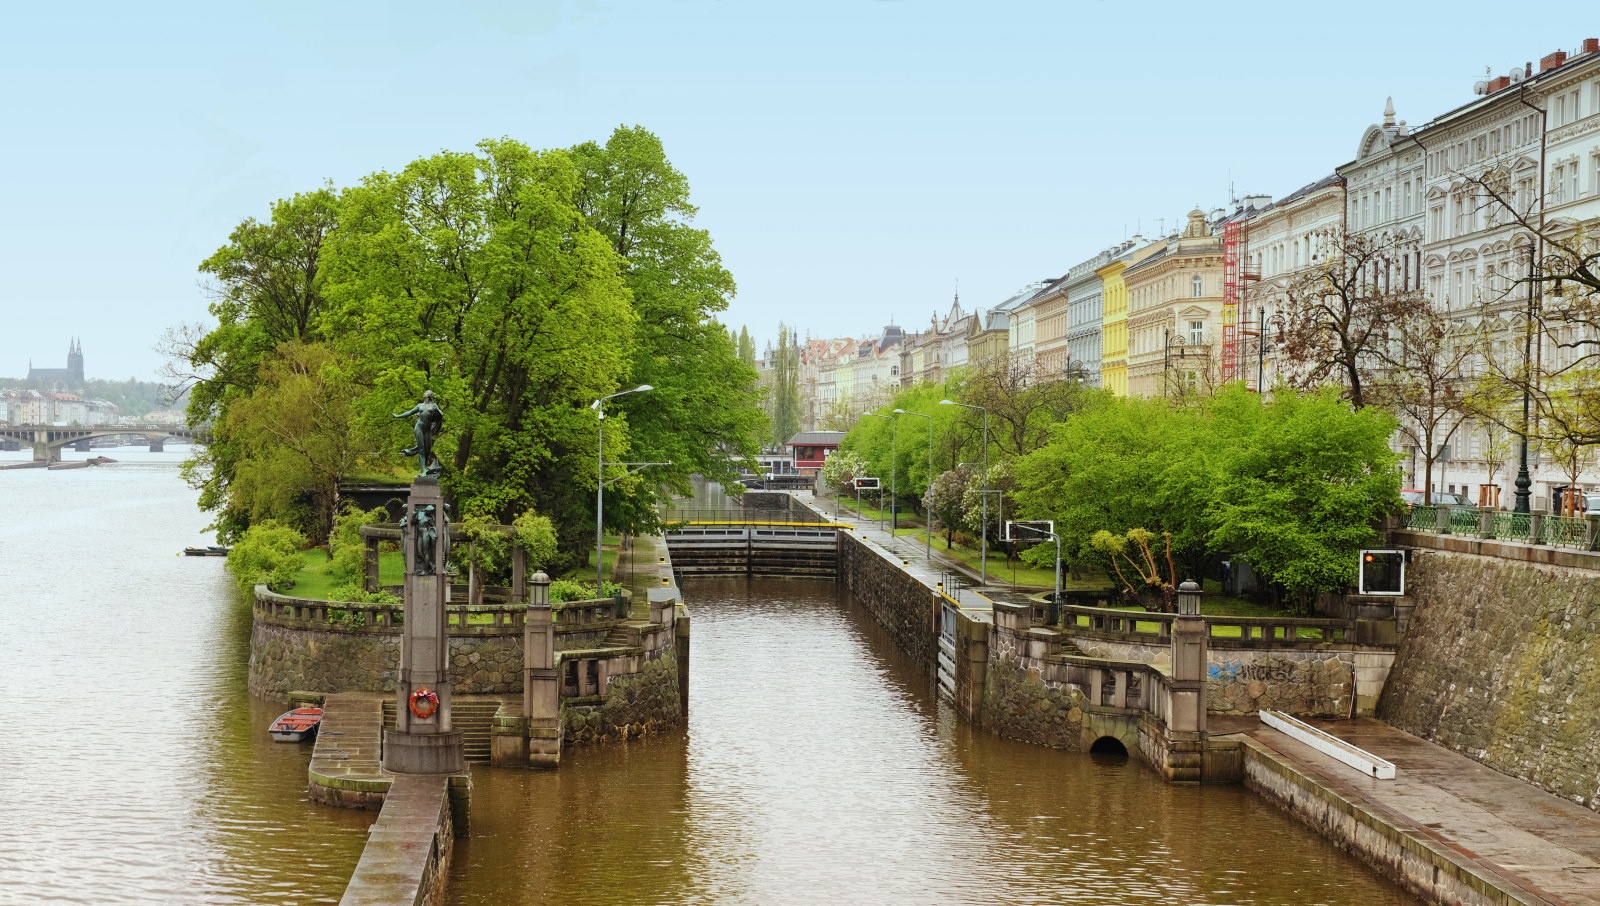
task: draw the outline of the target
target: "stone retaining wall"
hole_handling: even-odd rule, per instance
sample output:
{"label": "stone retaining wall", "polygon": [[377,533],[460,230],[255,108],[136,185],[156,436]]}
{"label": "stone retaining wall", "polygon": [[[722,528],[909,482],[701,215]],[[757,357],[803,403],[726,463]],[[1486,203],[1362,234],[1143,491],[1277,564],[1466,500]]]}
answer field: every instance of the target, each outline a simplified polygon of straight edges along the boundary
{"label": "stone retaining wall", "polygon": [[936,666],[939,605],[930,590],[888,555],[856,538],[853,533],[841,531],[838,538],[839,578],[851,591],[856,601],[868,609],[891,636],[898,648],[932,671]]}
{"label": "stone retaining wall", "polygon": [[1417,551],[1407,571],[1408,592],[1417,604],[1377,714],[1392,725],[1595,810],[1600,808],[1600,577],[1597,572],[1440,551]]}
{"label": "stone retaining wall", "polygon": [[1256,741],[1243,737],[1239,743],[1243,756],[1243,780],[1247,787],[1341,846],[1361,857],[1387,876],[1429,902],[1470,904],[1480,906],[1529,902],[1510,894],[1499,884],[1477,872],[1456,855],[1455,848],[1423,828],[1405,828],[1394,823],[1392,812],[1370,808],[1346,797],[1320,783]]}
{"label": "stone retaining wall", "polygon": [[[293,690],[313,690],[326,693],[349,691],[394,692],[400,652],[400,631],[389,633],[302,629],[257,622],[253,625],[247,685],[253,694],[269,698],[280,697]],[[521,693],[522,642],[521,633],[497,637],[453,637],[449,640],[450,678],[457,694],[498,694]]]}
{"label": "stone retaining wall", "polygon": [[562,705],[562,723],[566,743],[573,745],[587,745],[642,736],[681,726],[683,721],[676,652],[670,631],[663,634],[667,645],[638,672],[615,677],[608,683],[601,704]]}

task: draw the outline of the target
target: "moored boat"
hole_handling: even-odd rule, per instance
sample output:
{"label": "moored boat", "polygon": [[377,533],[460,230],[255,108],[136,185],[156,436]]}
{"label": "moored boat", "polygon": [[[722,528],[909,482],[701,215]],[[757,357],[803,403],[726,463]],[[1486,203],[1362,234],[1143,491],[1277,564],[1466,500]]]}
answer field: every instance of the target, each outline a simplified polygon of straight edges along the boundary
{"label": "moored boat", "polygon": [[315,736],[323,715],[322,708],[306,707],[292,710],[283,714],[274,721],[269,728],[269,732],[274,740],[280,742],[298,742]]}

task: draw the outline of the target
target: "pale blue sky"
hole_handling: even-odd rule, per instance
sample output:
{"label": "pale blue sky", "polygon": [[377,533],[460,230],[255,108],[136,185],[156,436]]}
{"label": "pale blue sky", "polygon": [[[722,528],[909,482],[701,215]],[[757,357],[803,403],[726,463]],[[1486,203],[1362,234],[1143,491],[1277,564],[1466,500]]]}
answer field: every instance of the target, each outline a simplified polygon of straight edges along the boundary
{"label": "pale blue sky", "polygon": [[917,330],[948,307],[958,278],[965,307],[987,307],[1135,232],[1225,203],[1229,188],[1281,196],[1345,163],[1391,93],[1400,116],[1415,126],[1472,98],[1472,81],[1600,34],[1600,23],[1551,26],[1554,17],[1517,4],[1047,3],[815,0],[810,3],[588,0],[397,0],[34,4],[0,11],[0,180],[0,375],[20,376],[28,365],[63,366],[70,336],[81,336],[90,377],[154,377],[162,360],[152,349],[163,328],[207,317],[196,267],[244,216],[264,216],[272,200],[331,180],[339,186],[441,149],[468,149],[481,138],[508,135],[540,148],[605,138],[616,124],[640,124],[662,137],[740,289],[723,321],[769,340],[781,318],[816,336],[865,335],[892,321]]}

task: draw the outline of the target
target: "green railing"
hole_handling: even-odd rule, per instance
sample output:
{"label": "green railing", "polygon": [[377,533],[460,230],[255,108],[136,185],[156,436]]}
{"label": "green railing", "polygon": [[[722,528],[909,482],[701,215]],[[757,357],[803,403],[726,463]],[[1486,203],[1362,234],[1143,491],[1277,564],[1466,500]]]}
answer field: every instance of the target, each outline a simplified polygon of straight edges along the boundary
{"label": "green railing", "polygon": [[[1582,517],[1490,511],[1487,520],[1487,535],[1483,521],[1483,511],[1465,507],[1450,508],[1447,517],[1448,533],[1469,536],[1480,536],[1496,540],[1592,549],[1595,545],[1588,520]],[[1412,507],[1404,524],[1409,530],[1439,532],[1438,507],[1417,505]]]}
{"label": "green railing", "polygon": [[1560,546],[1586,547],[1588,542],[1586,522],[1583,518],[1546,515],[1541,518],[1540,534],[1542,543]]}
{"label": "green railing", "polygon": [[1480,514],[1478,509],[1463,507],[1454,507],[1449,509],[1448,522],[1451,533],[1462,534],[1477,534],[1480,530]]}
{"label": "green railing", "polygon": [[1425,531],[1436,531],[1438,526],[1436,506],[1419,504],[1411,506],[1406,524],[1407,528]]}

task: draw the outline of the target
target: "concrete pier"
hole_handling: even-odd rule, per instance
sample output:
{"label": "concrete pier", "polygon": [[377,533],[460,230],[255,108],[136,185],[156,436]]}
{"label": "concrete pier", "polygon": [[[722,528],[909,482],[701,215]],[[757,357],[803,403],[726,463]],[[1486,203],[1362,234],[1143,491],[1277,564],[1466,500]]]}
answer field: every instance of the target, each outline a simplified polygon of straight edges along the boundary
{"label": "concrete pier", "polygon": [[1244,749],[1243,773],[1246,785],[1378,868],[1429,902],[1448,904],[1566,904],[1570,906],[1600,906],[1600,815],[1373,719],[1308,721],[1324,731],[1396,764],[1395,780],[1372,779],[1312,748],[1260,723],[1232,717],[1213,722],[1213,734],[1234,730]]}

